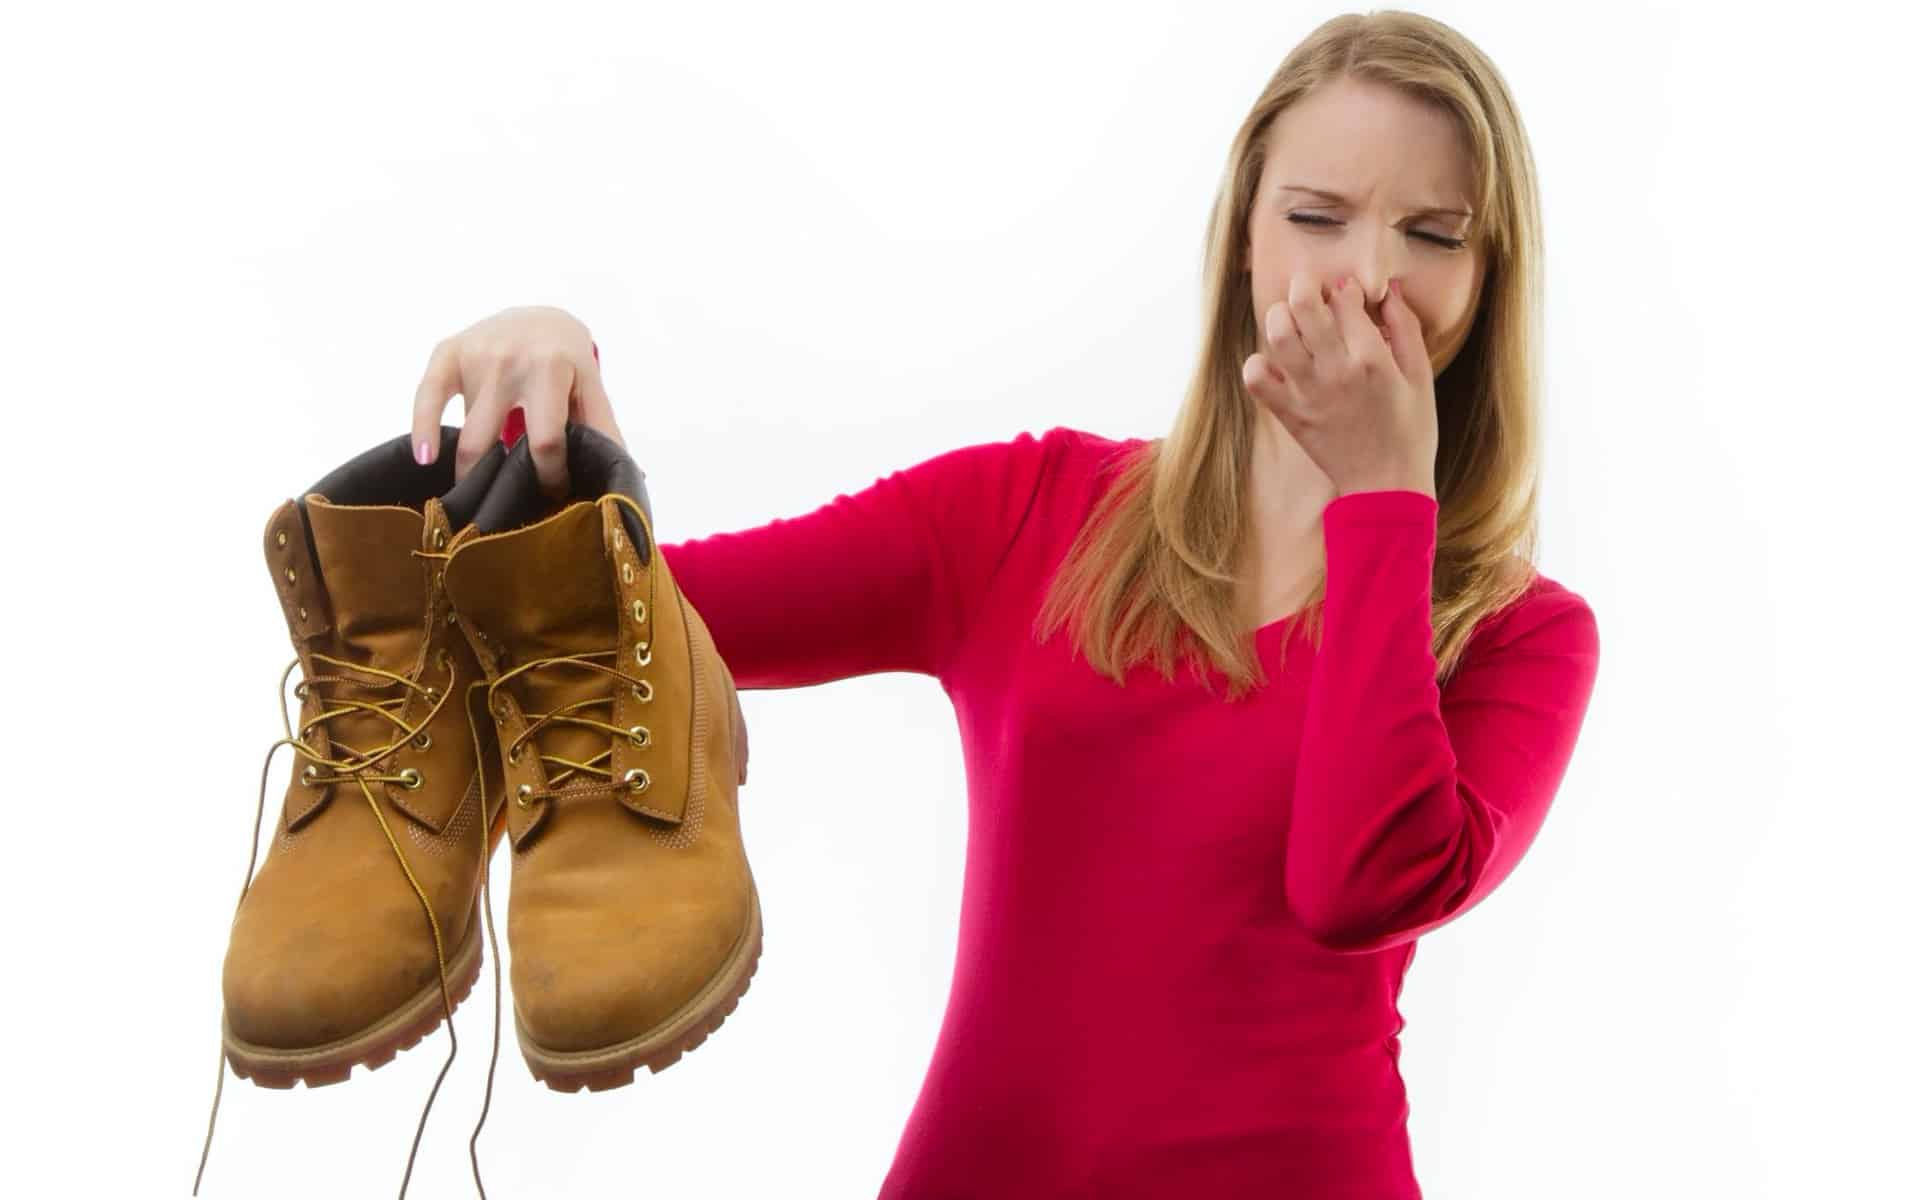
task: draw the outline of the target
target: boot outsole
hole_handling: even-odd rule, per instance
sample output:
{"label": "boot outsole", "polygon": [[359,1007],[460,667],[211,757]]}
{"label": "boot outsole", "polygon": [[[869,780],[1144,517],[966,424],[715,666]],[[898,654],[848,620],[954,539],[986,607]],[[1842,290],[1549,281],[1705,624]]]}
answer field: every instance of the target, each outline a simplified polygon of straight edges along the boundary
{"label": "boot outsole", "polygon": [[524,1058],[535,1079],[559,1092],[604,1091],[632,1084],[641,1066],[658,1075],[705,1041],[735,1009],[757,970],[762,948],[762,920],[757,888],[750,883],[750,908],[748,922],[722,970],[678,1012],[645,1034],[609,1047],[587,1051],[548,1051],[533,1041],[516,1013],[516,1030]]}
{"label": "boot outsole", "polygon": [[[371,1071],[392,1062],[400,1052],[414,1047],[447,1020],[447,1004],[443,1001],[438,978],[394,1011],[363,1030],[337,1042],[296,1050],[254,1045],[235,1036],[223,1011],[222,1028],[228,1063],[238,1077],[267,1088],[288,1090],[303,1082],[309,1089],[348,1081],[355,1065]],[[482,915],[477,896],[465,938],[449,963],[448,998],[456,1011],[477,981],[483,961]],[[507,828],[504,803],[489,836],[489,856]]]}

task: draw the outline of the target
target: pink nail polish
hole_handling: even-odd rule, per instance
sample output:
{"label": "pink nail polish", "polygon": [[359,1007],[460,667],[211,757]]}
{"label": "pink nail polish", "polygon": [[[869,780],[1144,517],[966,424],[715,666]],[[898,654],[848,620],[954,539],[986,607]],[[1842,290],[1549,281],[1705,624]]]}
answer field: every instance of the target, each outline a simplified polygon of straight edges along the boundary
{"label": "pink nail polish", "polygon": [[430,452],[429,444],[425,440],[421,440],[416,443],[415,452],[416,462],[423,466],[428,464]]}

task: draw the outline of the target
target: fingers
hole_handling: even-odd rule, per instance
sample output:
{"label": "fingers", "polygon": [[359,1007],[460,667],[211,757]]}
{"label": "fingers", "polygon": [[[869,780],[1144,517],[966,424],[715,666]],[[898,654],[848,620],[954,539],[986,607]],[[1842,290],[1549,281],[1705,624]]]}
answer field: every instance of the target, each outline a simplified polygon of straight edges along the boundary
{"label": "fingers", "polygon": [[1260,355],[1264,368],[1264,381],[1270,384],[1282,382],[1290,375],[1306,376],[1312,369],[1313,359],[1305,342],[1296,315],[1289,302],[1280,302],[1269,307],[1265,321],[1266,343],[1264,353]]}
{"label": "fingers", "polygon": [[573,410],[575,420],[605,434],[625,449],[626,444],[619,430],[597,364],[591,369],[583,371],[576,376]]}
{"label": "fingers", "polygon": [[[502,364],[497,358],[483,357],[476,368],[470,360],[466,386],[462,389],[467,401],[465,414],[456,449],[455,481],[463,479],[477,461],[499,440],[508,406],[508,389]],[[471,377],[474,372],[482,375],[476,390]]]}
{"label": "fingers", "polygon": [[[1290,278],[1289,293],[1285,305],[1293,333],[1291,341],[1305,358],[1315,357],[1338,350],[1342,343],[1332,302],[1333,293],[1330,280],[1325,286],[1308,273],[1297,273]],[[1283,353],[1280,361],[1284,370],[1287,359]],[[1273,322],[1270,314],[1269,320],[1270,332]]]}
{"label": "fingers", "polygon": [[528,384],[521,405],[526,421],[526,437],[542,489],[552,498],[563,498],[569,485],[567,466],[566,420],[568,407],[567,396],[573,377],[573,366],[556,354],[541,361],[528,374]]}
{"label": "fingers", "polygon": [[1270,406],[1277,402],[1281,395],[1282,381],[1265,354],[1255,353],[1242,363],[1242,379],[1255,398]]}
{"label": "fingers", "polygon": [[1389,341],[1395,358],[1403,373],[1409,379],[1430,378],[1432,367],[1418,315],[1405,300],[1399,279],[1390,280],[1388,295],[1382,305],[1382,315],[1390,333]]}
{"label": "fingers", "polygon": [[413,405],[411,434],[416,460],[424,465],[436,460],[440,452],[442,423],[445,407],[453,395],[461,390],[455,343],[449,338],[436,345],[431,354],[424,374],[417,387]]}
{"label": "fingers", "polygon": [[566,433],[569,416],[578,412],[586,422],[624,446],[599,378],[597,350],[585,325],[561,309],[538,305],[512,307],[478,322],[435,345],[414,397],[411,434],[419,461],[431,463],[440,455],[445,406],[456,392],[466,398],[464,420],[453,449],[455,481],[462,480],[500,438],[510,414],[518,408],[524,416],[528,442],[541,488],[556,499],[567,491]]}
{"label": "fingers", "polygon": [[1375,361],[1383,336],[1366,313],[1363,289],[1350,275],[1335,279],[1331,289],[1331,300],[1328,307],[1334,318],[1334,332],[1343,346],[1349,360],[1354,362]]}

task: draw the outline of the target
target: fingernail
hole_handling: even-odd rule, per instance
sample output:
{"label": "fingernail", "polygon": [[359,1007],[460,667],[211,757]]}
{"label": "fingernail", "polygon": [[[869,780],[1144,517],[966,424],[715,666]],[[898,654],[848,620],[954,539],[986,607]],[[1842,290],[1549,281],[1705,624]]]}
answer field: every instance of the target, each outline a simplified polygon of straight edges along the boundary
{"label": "fingernail", "polygon": [[424,466],[429,463],[430,450],[429,443],[423,439],[416,442],[415,455],[417,463]]}
{"label": "fingernail", "polygon": [[1396,277],[1395,279],[1390,280],[1390,287],[1394,295],[1398,297],[1402,295],[1401,283]]}

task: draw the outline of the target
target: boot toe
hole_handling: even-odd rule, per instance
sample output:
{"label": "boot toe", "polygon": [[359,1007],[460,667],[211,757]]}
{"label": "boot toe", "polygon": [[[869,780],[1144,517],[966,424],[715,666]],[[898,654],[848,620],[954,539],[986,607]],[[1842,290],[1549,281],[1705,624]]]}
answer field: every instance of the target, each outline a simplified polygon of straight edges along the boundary
{"label": "boot toe", "polygon": [[730,905],[669,908],[659,912],[624,911],[532,923],[515,931],[512,966],[514,1005],[524,1033],[544,1050],[564,1052],[602,1049],[649,1034],[697,998],[724,967],[745,922],[746,908]]}
{"label": "boot toe", "polygon": [[237,921],[222,973],[227,1024],[235,1037],[256,1046],[292,1050],[319,1047],[348,1039],[380,1021],[436,980],[438,969],[421,911],[416,904],[409,923],[392,918],[369,925],[363,912],[355,921],[342,910],[311,912],[293,922]]}

